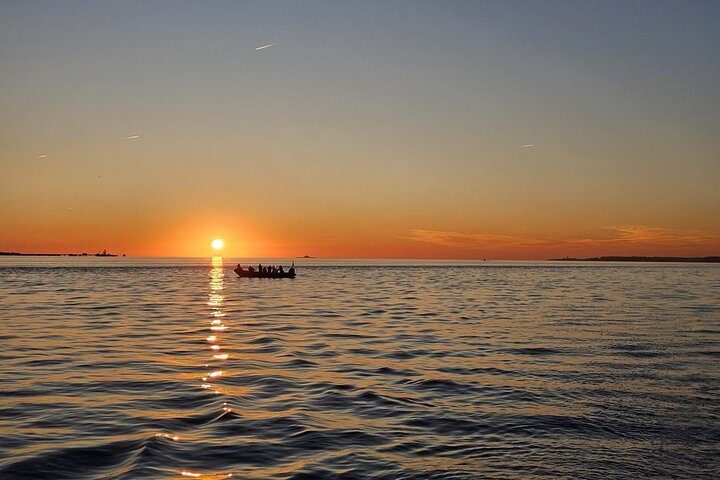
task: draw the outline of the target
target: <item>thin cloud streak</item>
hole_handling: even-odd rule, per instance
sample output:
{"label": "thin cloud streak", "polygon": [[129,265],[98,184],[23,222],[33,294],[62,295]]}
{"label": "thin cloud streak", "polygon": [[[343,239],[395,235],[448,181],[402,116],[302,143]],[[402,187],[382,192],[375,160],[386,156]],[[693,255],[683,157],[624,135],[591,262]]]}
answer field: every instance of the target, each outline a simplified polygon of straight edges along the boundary
{"label": "thin cloud streak", "polygon": [[410,232],[409,240],[453,248],[478,249],[504,247],[513,247],[534,246],[552,244],[549,241],[508,235],[483,233],[473,233],[417,229]]}
{"label": "thin cloud streak", "polygon": [[124,137],[123,136],[123,140],[129,140],[136,139],[140,138],[140,135],[130,135],[132,136]]}
{"label": "thin cloud streak", "polygon": [[593,238],[575,239],[567,240],[566,243],[577,245],[589,244],[604,245],[612,245],[619,246],[637,244],[647,244],[668,246],[687,245],[701,246],[704,245],[714,245],[720,243],[720,235],[697,231],[674,231],[658,226],[626,225],[622,226],[612,226],[607,229],[615,233],[613,237],[600,239]]}
{"label": "thin cloud streak", "polygon": [[638,225],[609,226],[607,229],[612,234],[607,238],[538,238],[486,233],[473,233],[419,229],[411,230],[409,236],[404,237],[412,241],[431,244],[454,249],[477,250],[516,250],[525,248],[546,250],[550,248],[554,250],[565,249],[576,250],[579,246],[584,249],[613,248],[650,248],[654,247],[675,248],[700,247],[720,248],[720,235],[698,231],[674,231],[663,227]]}
{"label": "thin cloud streak", "polygon": [[260,46],[259,46],[254,49],[257,51],[258,51],[262,50],[276,46],[276,44],[268,44]]}

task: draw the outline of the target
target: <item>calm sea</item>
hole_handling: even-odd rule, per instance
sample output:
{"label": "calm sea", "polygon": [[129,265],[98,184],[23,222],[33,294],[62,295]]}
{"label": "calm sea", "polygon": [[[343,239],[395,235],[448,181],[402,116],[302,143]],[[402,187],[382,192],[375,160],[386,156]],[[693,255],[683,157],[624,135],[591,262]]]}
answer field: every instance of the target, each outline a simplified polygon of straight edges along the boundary
{"label": "calm sea", "polygon": [[679,264],[447,263],[438,262],[300,261],[296,280],[239,279],[232,271],[235,261],[202,259],[4,258],[0,258],[0,479],[290,478],[474,479],[487,478],[717,478],[720,467],[720,266]]}

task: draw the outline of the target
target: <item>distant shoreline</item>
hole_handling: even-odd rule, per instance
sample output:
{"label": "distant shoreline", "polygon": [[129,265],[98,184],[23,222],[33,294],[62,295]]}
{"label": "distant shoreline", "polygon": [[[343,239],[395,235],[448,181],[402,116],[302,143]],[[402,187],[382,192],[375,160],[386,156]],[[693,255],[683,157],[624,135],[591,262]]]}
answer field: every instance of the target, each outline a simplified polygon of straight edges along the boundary
{"label": "distant shoreline", "polygon": [[28,256],[51,257],[59,257],[63,256],[78,257],[118,257],[118,254],[98,253],[94,254],[82,253],[31,253],[9,252],[0,252],[0,256]]}
{"label": "distant shoreline", "polygon": [[552,261],[583,261],[588,262],[593,261],[600,262],[604,261],[611,262],[658,262],[711,263],[720,263],[720,256],[696,257],[658,257],[636,256],[600,256],[602,257],[582,258],[573,258],[569,257],[550,259]]}

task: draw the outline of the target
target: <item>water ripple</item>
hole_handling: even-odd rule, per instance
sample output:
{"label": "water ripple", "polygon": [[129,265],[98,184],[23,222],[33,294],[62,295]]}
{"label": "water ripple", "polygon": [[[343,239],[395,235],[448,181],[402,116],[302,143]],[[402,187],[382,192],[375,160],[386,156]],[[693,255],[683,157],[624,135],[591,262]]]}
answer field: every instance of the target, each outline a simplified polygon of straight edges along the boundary
{"label": "water ripple", "polygon": [[659,478],[713,478],[720,469],[720,287],[720,269],[715,266],[497,264],[469,267],[370,265],[304,267],[294,281],[261,282],[237,278],[217,260],[212,266],[163,264],[87,267],[38,265],[0,267],[0,479],[263,478],[296,479]]}

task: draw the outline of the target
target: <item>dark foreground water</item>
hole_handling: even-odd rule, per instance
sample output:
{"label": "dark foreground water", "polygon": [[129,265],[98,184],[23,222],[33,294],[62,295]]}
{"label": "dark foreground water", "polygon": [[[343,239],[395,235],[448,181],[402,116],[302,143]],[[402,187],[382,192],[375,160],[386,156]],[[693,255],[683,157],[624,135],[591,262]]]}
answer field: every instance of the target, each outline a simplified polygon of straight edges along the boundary
{"label": "dark foreground water", "polygon": [[556,478],[717,478],[720,467],[720,267],[711,265],[485,264],[478,266],[305,266],[295,280],[236,279],[229,266],[139,262],[116,259],[9,261],[0,264],[0,479],[228,478],[368,478],[403,479]]}

